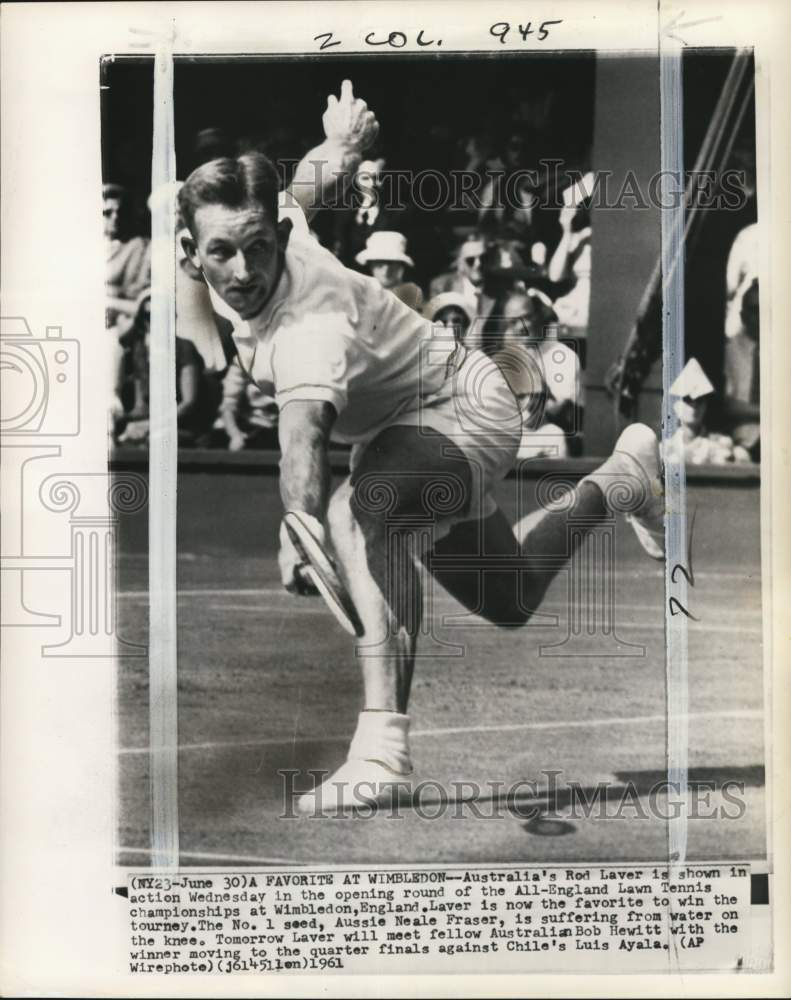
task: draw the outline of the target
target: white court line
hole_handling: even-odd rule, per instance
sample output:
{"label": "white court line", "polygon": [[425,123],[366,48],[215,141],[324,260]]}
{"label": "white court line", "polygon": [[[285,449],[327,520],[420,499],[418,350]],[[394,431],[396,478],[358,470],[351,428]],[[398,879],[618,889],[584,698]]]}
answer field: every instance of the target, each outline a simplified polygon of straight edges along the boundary
{"label": "white court line", "polygon": [[[200,859],[217,862],[224,861],[233,863],[272,864],[292,866],[297,865],[301,866],[320,867],[319,863],[296,861],[292,858],[275,857],[221,853],[180,851],[179,858],[196,860]],[[116,853],[120,855],[124,853],[148,856],[152,854],[151,848],[118,847]]]}
{"label": "white court line", "polygon": [[[178,590],[178,597],[186,599],[200,597],[214,598],[221,597],[234,597],[256,599],[262,597],[273,597],[282,599],[284,607],[295,610],[311,608],[308,599],[298,599],[278,588],[218,589],[201,588],[193,590]],[[660,611],[663,606],[663,600],[653,604],[633,604],[615,599],[615,611]],[[722,609],[722,616],[729,619],[740,616],[749,617],[761,617],[760,607],[753,611]],[[117,592],[118,597],[126,599],[143,601],[147,599],[147,592],[142,590]],[[537,611],[550,613],[565,609],[566,605],[555,603],[545,603]],[[438,600],[434,597],[433,604],[434,608],[459,608],[458,604],[450,600]],[[222,605],[223,607],[253,610],[253,606],[237,605]],[[257,604],[255,608],[264,607]],[[700,605],[705,608],[705,604]]]}
{"label": "white court line", "polygon": [[[750,580],[761,581],[761,568],[757,567],[748,572],[744,571],[738,572],[712,569],[695,571],[695,579],[719,579]],[[204,566],[219,560],[232,561],[237,560],[237,555],[230,551],[224,555],[208,554],[177,553],[178,560],[193,566]],[[636,569],[623,568],[617,571],[617,577],[664,580],[664,571],[646,565],[646,568]],[[132,563],[145,562],[148,558],[147,553],[120,553],[116,558],[116,562],[121,561]],[[246,561],[256,561],[265,564],[273,559],[272,553],[252,556],[244,555]]]}
{"label": "white court line", "polygon": [[[731,620],[735,618],[761,618],[761,609],[750,610],[742,609],[733,611],[722,607],[719,603],[714,607],[709,607],[703,602],[699,602],[693,610],[707,616],[718,614],[725,620]],[[626,612],[663,612],[663,600],[653,604],[635,604],[616,600],[613,613]],[[322,607],[322,602],[296,599],[291,595],[285,594],[283,602],[275,607],[285,610],[296,608],[307,610]],[[245,610],[249,611],[264,608],[270,609],[275,606],[255,603],[251,599],[251,603],[219,603],[210,605],[210,609]],[[449,598],[438,599],[434,597],[431,602],[434,610],[457,610],[463,607],[457,602]],[[562,612],[568,609],[568,605],[557,602],[544,602],[536,609],[537,613],[553,613]],[[260,596],[268,597],[275,595],[267,593]],[[259,595],[255,594],[251,596],[257,601]]]}
{"label": "white court line", "polygon": [[[731,626],[714,624],[709,625],[702,622],[691,622],[689,626],[689,637],[693,639],[695,634],[701,632],[721,634],[739,634],[743,633],[762,634],[763,629],[761,625],[754,626],[740,625]],[[655,629],[664,631],[665,627],[664,623],[650,623],[618,622],[615,629]]]}
{"label": "white court line", "polygon": [[288,616],[292,610],[300,614],[314,614],[327,615],[331,614],[322,602],[310,604],[301,603],[292,608],[286,605],[261,603],[251,604],[209,604],[207,610],[214,611],[235,611],[248,613],[261,611],[276,612]]}
{"label": "white court line", "polygon": [[[178,592],[179,596],[198,596],[206,594],[238,596],[245,595],[263,595],[274,594],[286,597],[291,596],[284,592],[283,587],[257,588],[219,588],[201,587],[203,588],[183,589],[179,588]],[[758,585],[761,581],[761,574],[759,570],[753,573],[741,573],[710,571],[695,571],[695,580],[720,581],[751,581]],[[664,575],[657,570],[637,571],[620,570],[617,574],[618,578],[661,581]],[[116,596],[123,598],[138,597],[147,593],[144,589],[116,590]]]}
{"label": "white court line", "polygon": [[[209,610],[248,612],[277,612],[288,617],[292,614],[317,614],[328,617],[329,613],[323,605],[296,605],[292,608],[275,605],[260,604],[253,606],[247,605],[218,604],[209,606]],[[705,632],[730,634],[751,633],[758,634],[762,633],[762,626],[705,624],[697,622],[691,627],[691,635],[695,632]],[[665,631],[665,622],[639,622],[617,621],[616,631],[620,629],[656,630]],[[459,621],[442,623],[446,627],[464,627],[464,614],[458,612],[455,606],[448,606],[445,610],[459,616]],[[557,628],[555,624],[535,622],[529,627],[534,630],[540,627]],[[552,609],[541,607],[541,613],[552,613]],[[473,615],[466,616],[476,621],[484,621]],[[556,612],[566,609],[555,607]],[[493,628],[498,627],[490,623],[485,623]]]}
{"label": "white court line", "polygon": [[[563,720],[494,726],[456,727],[415,730],[410,733],[413,738],[482,733],[516,732],[561,729],[592,728],[608,726],[665,723],[667,717],[663,714],[650,716],[618,717],[588,720]],[[248,747],[347,742],[349,738],[348,734],[340,735],[322,735],[314,738],[304,737],[269,738],[245,741],[211,741],[180,745],[179,751],[240,748]],[[710,719],[760,719],[764,717],[761,710],[738,709],[715,712],[692,713],[687,717],[691,720]],[[125,747],[118,750],[121,755],[148,754],[149,747]]]}

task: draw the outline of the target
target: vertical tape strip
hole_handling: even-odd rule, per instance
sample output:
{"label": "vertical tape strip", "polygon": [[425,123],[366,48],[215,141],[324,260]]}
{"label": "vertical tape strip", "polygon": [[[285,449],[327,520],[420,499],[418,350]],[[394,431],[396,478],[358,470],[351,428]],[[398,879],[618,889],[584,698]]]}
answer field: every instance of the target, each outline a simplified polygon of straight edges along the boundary
{"label": "vertical tape strip", "polygon": [[[681,49],[663,37],[660,49],[660,111],[661,165],[664,186],[663,203],[674,206],[661,209],[663,377],[662,430],[663,444],[671,438],[678,426],[669,389],[684,367],[684,296],[685,254],[684,250],[685,204],[673,191],[684,191],[682,70]],[[666,543],[665,581],[667,722],[667,769],[671,790],[677,788],[682,807],[674,811],[668,823],[669,861],[681,863],[685,859],[687,845],[688,685],[687,617],[678,607],[687,608],[687,582],[683,573],[673,570],[677,566],[687,567],[686,484],[683,457],[676,458],[665,448],[666,512],[665,521]]]}
{"label": "vertical tape strip", "polygon": [[152,277],[150,363],[149,528],[149,690],[151,826],[152,864],[157,867],[177,867],[179,858],[177,759],[177,649],[176,538],[177,436],[175,362],[175,165],[172,48],[163,44],[155,56],[152,179]]}

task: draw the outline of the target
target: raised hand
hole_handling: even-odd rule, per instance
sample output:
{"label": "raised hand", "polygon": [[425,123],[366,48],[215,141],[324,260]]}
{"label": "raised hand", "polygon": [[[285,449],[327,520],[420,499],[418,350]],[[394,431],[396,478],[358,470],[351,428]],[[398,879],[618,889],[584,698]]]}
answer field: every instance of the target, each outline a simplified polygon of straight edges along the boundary
{"label": "raised hand", "polygon": [[328,98],[328,106],[322,117],[322,123],[327,139],[355,152],[361,153],[372,145],[379,133],[379,125],[373,112],[369,110],[366,101],[354,97],[352,82],[347,79],[342,82],[339,100],[333,93]]}

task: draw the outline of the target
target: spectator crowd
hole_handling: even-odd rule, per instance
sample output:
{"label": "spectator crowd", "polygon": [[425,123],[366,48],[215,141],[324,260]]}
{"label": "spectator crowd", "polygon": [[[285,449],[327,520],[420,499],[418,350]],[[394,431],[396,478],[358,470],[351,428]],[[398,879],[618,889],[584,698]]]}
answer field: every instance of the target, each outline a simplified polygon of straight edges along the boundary
{"label": "spectator crowd", "polygon": [[[366,273],[433,324],[435,335],[444,332],[466,348],[483,350],[497,361],[523,409],[523,437],[519,458],[571,456],[581,454],[584,404],[582,371],[585,364],[591,283],[592,247],[590,196],[595,176],[584,162],[575,182],[560,190],[533,168],[537,160],[534,137],[515,123],[497,139],[484,133],[463,137],[445,160],[479,179],[478,195],[434,210],[430,227],[418,224],[408,206],[393,207],[383,195],[387,162],[381,157],[361,161],[343,205],[323,209],[312,222],[314,236],[347,266]],[[277,448],[277,405],[248,380],[228,346],[227,321],[213,312],[206,284],[177,245],[176,310],[176,387],[179,445],[234,449]],[[674,389],[680,429],[669,445],[691,463],[759,460],[758,297],[755,225],[737,235],[728,261],[726,318],[724,392],[712,407],[713,382],[693,358]],[[107,255],[106,320],[116,353],[112,436],[118,445],[146,444],[148,436],[148,343],[150,323],[150,244],[144,237],[130,234],[128,192],[115,183],[104,186],[104,229]],[[206,158],[241,151],[225,137],[214,138],[221,146],[203,145]],[[425,261],[441,261],[445,264],[427,272]],[[538,150],[548,160],[552,150]]]}

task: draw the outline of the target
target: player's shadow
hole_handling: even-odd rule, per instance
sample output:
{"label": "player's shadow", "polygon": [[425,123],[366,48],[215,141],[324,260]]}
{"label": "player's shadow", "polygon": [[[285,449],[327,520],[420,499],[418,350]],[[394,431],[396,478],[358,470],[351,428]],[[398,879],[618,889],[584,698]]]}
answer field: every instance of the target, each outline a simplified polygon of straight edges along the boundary
{"label": "player's shadow", "polygon": [[[590,818],[612,819],[651,818],[667,821],[669,817],[667,803],[661,798],[674,790],[668,786],[667,772],[660,770],[614,771],[614,780],[586,786],[558,782],[545,790],[539,789],[536,794],[520,793],[475,798],[478,803],[491,802],[494,812],[505,809],[517,818],[525,819],[524,831],[537,836],[563,836],[576,832],[578,821]],[[742,766],[693,767],[688,770],[687,779],[688,799],[698,803],[698,816],[704,816],[717,806],[706,798],[729,792],[728,808],[730,817],[739,810],[741,792],[748,787],[764,787],[765,771],[763,764]]]}
{"label": "player's shadow", "polygon": [[[763,764],[738,766],[705,766],[689,767],[687,778],[689,787],[700,788],[714,784],[716,791],[721,791],[724,785],[737,783],[749,787],[763,787],[765,783],[765,769]],[[616,779],[625,783],[633,782],[640,791],[649,791],[661,783],[667,781],[667,771],[657,769],[653,770],[615,772]]]}

